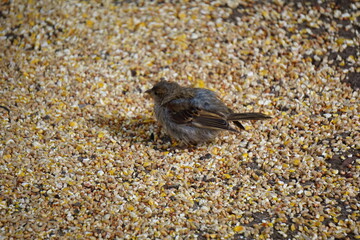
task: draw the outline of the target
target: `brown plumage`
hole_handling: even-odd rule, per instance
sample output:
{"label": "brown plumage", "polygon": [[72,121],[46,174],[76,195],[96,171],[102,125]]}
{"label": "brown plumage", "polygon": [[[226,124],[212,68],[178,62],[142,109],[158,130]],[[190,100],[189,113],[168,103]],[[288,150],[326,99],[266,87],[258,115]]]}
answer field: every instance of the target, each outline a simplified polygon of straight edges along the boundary
{"label": "brown plumage", "polygon": [[214,92],[208,89],[183,87],[173,82],[162,81],[155,84],[153,88],[146,91],[153,98],[155,103],[154,107],[156,118],[170,136],[186,144],[194,144],[209,141],[215,138],[219,131],[226,130],[234,132],[239,132],[235,129],[229,124],[232,122],[241,129],[245,129],[239,121],[242,120],[258,120],[269,119],[270,117],[261,113],[235,113],[220,100],[219,100]]}

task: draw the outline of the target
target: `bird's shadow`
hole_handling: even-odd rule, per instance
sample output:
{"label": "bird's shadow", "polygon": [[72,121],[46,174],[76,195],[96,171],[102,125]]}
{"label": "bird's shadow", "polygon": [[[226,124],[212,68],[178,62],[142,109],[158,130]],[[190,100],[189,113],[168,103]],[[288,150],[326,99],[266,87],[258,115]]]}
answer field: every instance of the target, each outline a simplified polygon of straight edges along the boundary
{"label": "bird's shadow", "polygon": [[131,144],[143,144],[158,150],[166,150],[167,146],[171,146],[171,140],[169,136],[162,134],[159,127],[154,119],[139,115],[131,118],[98,115],[91,120],[98,126],[98,127],[108,131],[120,144],[123,142],[128,142]]}

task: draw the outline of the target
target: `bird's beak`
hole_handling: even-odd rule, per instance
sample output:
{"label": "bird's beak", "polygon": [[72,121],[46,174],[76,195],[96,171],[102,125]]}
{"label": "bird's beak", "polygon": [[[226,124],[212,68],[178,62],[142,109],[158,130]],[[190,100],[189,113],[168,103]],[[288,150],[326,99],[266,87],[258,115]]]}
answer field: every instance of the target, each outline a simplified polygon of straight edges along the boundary
{"label": "bird's beak", "polygon": [[153,97],[153,89],[152,88],[145,91],[146,95],[147,93],[146,98],[150,97],[148,98],[151,98]]}

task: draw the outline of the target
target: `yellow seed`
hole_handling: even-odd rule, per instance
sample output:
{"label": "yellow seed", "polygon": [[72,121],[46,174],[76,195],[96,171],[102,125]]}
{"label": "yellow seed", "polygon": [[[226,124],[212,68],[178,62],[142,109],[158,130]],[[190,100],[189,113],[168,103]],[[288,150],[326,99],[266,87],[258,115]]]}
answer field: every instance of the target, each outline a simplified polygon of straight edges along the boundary
{"label": "yellow seed", "polygon": [[90,28],[92,28],[94,24],[94,22],[90,20],[87,20],[86,22],[86,26]]}
{"label": "yellow seed", "polygon": [[139,30],[138,29],[146,27],[146,23],[145,22],[141,22],[135,25],[135,30]]}
{"label": "yellow seed", "polygon": [[293,163],[295,166],[299,166],[301,162],[300,159],[295,159],[294,158]]}
{"label": "yellow seed", "polygon": [[289,140],[285,140],[287,141],[283,141],[285,142],[282,144],[287,145],[292,141]]}
{"label": "yellow seed", "polygon": [[255,180],[259,180],[259,176],[257,174],[253,173],[252,176],[254,179]]}
{"label": "yellow seed", "polygon": [[177,36],[174,39],[175,43],[182,49],[184,50],[187,49],[188,45],[187,39],[187,35],[185,34],[181,34]]}
{"label": "yellow seed", "polygon": [[218,153],[218,148],[216,147],[215,146],[212,150],[212,154],[217,155]]}
{"label": "yellow seed", "polygon": [[295,225],[293,223],[290,228],[292,230],[290,231],[295,231],[296,229]]}
{"label": "yellow seed", "polygon": [[36,58],[32,60],[31,60],[30,64],[33,65],[37,64],[40,60]]}
{"label": "yellow seed", "polygon": [[146,167],[150,166],[151,164],[152,163],[147,161],[145,162],[144,162],[143,166]]}
{"label": "yellow seed", "polygon": [[103,138],[105,134],[103,133],[105,132],[99,132],[98,134],[98,138]]}
{"label": "yellow seed", "polygon": [[181,34],[175,37],[176,42],[177,41],[186,41],[187,39],[187,35],[185,34]]}
{"label": "yellow seed", "polygon": [[246,131],[251,130],[253,127],[251,125],[248,125],[244,126]]}
{"label": "yellow seed", "polygon": [[236,228],[235,226],[233,230],[236,232],[239,232],[244,231],[244,227],[242,226],[236,226]]}
{"label": "yellow seed", "polygon": [[266,69],[262,69],[264,70],[260,70],[259,74],[260,76],[264,76],[268,75],[268,70]]}
{"label": "yellow seed", "polygon": [[76,81],[81,82],[79,83],[83,82],[83,79],[81,77],[77,76],[76,78],[75,76]]}
{"label": "yellow seed", "polygon": [[335,41],[340,45],[341,45],[347,40],[343,38],[339,38]]}
{"label": "yellow seed", "polygon": [[98,88],[100,88],[104,87],[105,83],[104,85],[104,82],[100,82],[97,84]]}
{"label": "yellow seed", "polygon": [[199,79],[197,80],[196,81],[194,87],[199,88],[204,88],[205,86],[205,84],[203,80]]}
{"label": "yellow seed", "polygon": [[83,151],[84,146],[80,144],[76,146],[76,150],[79,151]]}
{"label": "yellow seed", "polygon": [[151,199],[149,199],[148,202],[149,205],[152,206],[154,205],[154,201]]}
{"label": "yellow seed", "polygon": [[17,175],[18,177],[22,177],[26,175],[26,174],[22,169]]}
{"label": "yellow seed", "polygon": [[78,126],[77,122],[71,121],[69,124],[70,126],[76,128]]}
{"label": "yellow seed", "polygon": [[265,11],[260,12],[262,13],[263,17],[268,18],[269,16],[269,12]]}
{"label": "yellow seed", "polygon": [[224,174],[224,177],[228,179],[232,178],[231,177],[231,175],[229,174]]}
{"label": "yellow seed", "polygon": [[184,12],[180,12],[178,15],[178,18],[182,20],[186,18],[186,14]]}

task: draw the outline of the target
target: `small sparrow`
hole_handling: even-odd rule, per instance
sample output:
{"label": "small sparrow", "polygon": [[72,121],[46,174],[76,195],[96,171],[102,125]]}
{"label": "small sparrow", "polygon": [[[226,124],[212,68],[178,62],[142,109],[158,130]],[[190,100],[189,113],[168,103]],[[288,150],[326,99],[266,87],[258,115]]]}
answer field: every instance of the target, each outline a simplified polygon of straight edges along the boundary
{"label": "small sparrow", "polygon": [[269,119],[270,117],[261,113],[235,113],[222,102],[213,91],[207,89],[199,88],[183,87],[174,82],[161,81],[146,91],[154,100],[154,108],[156,119],[169,135],[186,145],[195,145],[199,143],[206,142],[214,139],[221,130],[226,130],[234,132],[239,132],[230,125],[231,122],[241,129],[245,129],[238,120],[254,120]]}

